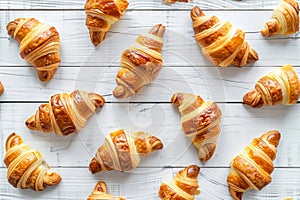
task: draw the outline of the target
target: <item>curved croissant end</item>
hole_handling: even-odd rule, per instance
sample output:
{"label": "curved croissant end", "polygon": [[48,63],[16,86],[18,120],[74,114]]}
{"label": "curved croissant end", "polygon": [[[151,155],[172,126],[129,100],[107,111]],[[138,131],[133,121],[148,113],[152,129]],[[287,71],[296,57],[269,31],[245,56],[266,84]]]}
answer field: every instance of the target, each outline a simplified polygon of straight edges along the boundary
{"label": "curved croissant end", "polygon": [[264,134],[260,137],[253,140],[251,144],[246,147],[242,153],[241,153],[232,160],[230,172],[227,178],[228,185],[231,196],[236,200],[241,200],[243,193],[250,189],[260,190],[270,183],[272,180],[271,174],[274,170],[273,161],[275,160],[277,151],[276,149],[279,143],[280,139],[280,134],[277,130],[273,130]]}
{"label": "curved croissant end", "polygon": [[296,104],[300,95],[300,81],[297,74],[294,69],[291,65],[287,65],[275,70],[260,78],[255,85],[255,89],[250,91],[244,95],[243,102],[248,105],[256,108],[269,105],[273,105],[280,104],[289,105]]}
{"label": "curved croissant end", "polygon": [[60,175],[55,172],[49,172],[49,167],[42,157],[42,155],[36,150],[32,150],[28,145],[24,144],[21,136],[15,133],[11,133],[8,137],[6,141],[6,152],[4,162],[8,169],[7,174],[8,182],[15,187],[23,189],[31,188],[32,189],[38,191],[44,190],[46,186],[52,186],[56,185],[62,181]]}
{"label": "curved croissant end", "polygon": [[222,116],[222,112],[216,103],[204,100],[200,96],[181,92],[177,92],[172,96],[171,100],[172,104],[175,104],[178,108],[179,112],[181,116],[181,120],[182,128],[185,134],[192,142],[194,146],[198,149],[199,153],[199,158],[202,163],[210,159],[213,155],[215,151],[218,138],[220,134],[220,124]]}
{"label": "curved croissant end", "polygon": [[0,95],[2,95],[4,91],[4,88],[2,82],[0,80]]}
{"label": "curved croissant end", "polygon": [[122,172],[131,170],[137,167],[140,163],[141,159],[147,156],[154,151],[162,149],[163,145],[161,141],[156,137],[144,132],[138,132],[130,134],[121,129],[111,133],[106,137],[105,144],[99,147],[94,157],[91,161],[89,165],[89,170],[94,174],[103,171],[107,171],[114,170]]}
{"label": "curved croissant end", "polygon": [[177,173],[172,182],[168,183],[162,183],[160,187],[159,193],[159,197],[164,200],[174,200],[181,199],[194,200],[194,196],[199,194],[201,190],[198,190],[199,185],[198,184],[198,176],[200,169],[201,168],[195,165],[190,165]]}
{"label": "curved croissant end", "polygon": [[105,183],[106,182],[100,181],[95,185],[93,192],[88,196],[87,200],[113,200],[111,199],[118,200],[126,200],[122,197],[120,197],[114,196],[112,195],[107,193],[107,187]]}
{"label": "curved croissant end", "polygon": [[297,1],[295,0],[282,0],[274,10],[272,15],[272,19],[265,22],[264,29],[260,31],[262,35],[267,37],[277,35],[287,35],[292,34],[298,32],[299,28],[299,6]]}
{"label": "curved croissant end", "polygon": [[121,67],[117,75],[116,80],[117,86],[113,91],[113,95],[117,98],[124,98],[129,97],[135,94],[145,85],[150,83],[155,80],[159,73],[161,69],[163,64],[161,52],[163,46],[163,42],[162,38],[165,28],[162,24],[157,24],[149,30],[148,34],[138,37],[133,45],[128,49],[123,52],[121,58]]}
{"label": "curved croissant end", "polygon": [[258,55],[249,45],[245,40],[245,33],[240,29],[235,29],[230,22],[223,22],[219,20],[216,16],[206,16],[202,10],[196,5],[191,11],[190,15],[193,21],[193,27],[195,34],[195,38],[202,50],[203,55],[209,60],[216,66],[226,67],[232,64],[232,65],[240,67],[258,60]]}
{"label": "curved croissant end", "polygon": [[87,15],[86,20],[86,25],[89,30],[90,35],[90,39],[94,46],[96,46],[100,44],[105,38],[107,33],[110,29],[112,25],[122,17],[129,4],[126,0],[87,0],[85,5],[86,15]]}
{"label": "curved croissant end", "polygon": [[56,29],[52,26],[42,23],[37,20],[33,18],[18,18],[13,21],[8,23],[7,27],[7,31],[9,35],[13,37],[16,41],[20,43],[20,56],[28,62],[32,64],[38,72],[38,76],[41,81],[49,81],[53,76],[60,63],[60,57],[59,53],[60,41],[59,34]]}
{"label": "curved croissant end", "polygon": [[76,90],[69,94],[64,93],[53,95],[50,100],[49,103],[40,105],[38,109],[35,114],[28,119],[25,124],[29,129],[34,130],[41,131],[47,133],[54,132],[59,135],[65,136],[70,134],[75,133],[82,129],[85,125],[87,121],[96,110],[98,107],[102,107],[105,103],[105,99],[101,95],[94,93],[89,93],[82,91]]}

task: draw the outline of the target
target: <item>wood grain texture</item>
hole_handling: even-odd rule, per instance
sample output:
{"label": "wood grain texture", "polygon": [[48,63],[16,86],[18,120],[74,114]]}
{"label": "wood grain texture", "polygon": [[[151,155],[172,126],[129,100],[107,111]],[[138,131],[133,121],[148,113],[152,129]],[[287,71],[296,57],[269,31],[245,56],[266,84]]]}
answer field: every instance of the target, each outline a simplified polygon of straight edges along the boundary
{"label": "wood grain texture", "polygon": [[[149,168],[138,169],[134,172],[121,173],[111,172],[99,175],[91,175],[87,168],[59,168],[55,170],[61,174],[63,179],[61,183],[57,186],[49,188],[42,192],[36,192],[28,190],[22,191],[16,189],[7,183],[2,185],[0,192],[0,199],[30,200],[33,199],[57,199],[80,200],[85,199],[90,193],[98,180],[102,180],[107,183],[109,192],[117,195],[121,195],[125,197],[129,200],[153,200],[158,199],[158,192],[160,184],[165,181],[169,181],[174,174],[178,172],[181,168],[167,168],[163,169]],[[260,200],[282,200],[286,197],[290,197],[295,200],[299,200],[299,191],[297,187],[299,183],[300,173],[299,169],[288,169],[276,168],[273,173],[273,181],[261,191],[249,191],[245,193],[243,199]],[[196,196],[196,200],[225,199],[231,199],[226,184],[226,179],[229,169],[227,168],[202,168],[200,172],[199,183],[201,192],[199,196]],[[0,176],[1,183],[5,183],[6,181],[4,176]],[[6,169],[0,168],[0,174],[6,173]]]}
{"label": "wood grain texture", "polygon": [[[241,1],[231,0],[217,0],[219,1],[211,0],[205,0],[207,1],[199,0],[193,0],[188,3],[183,3],[177,2],[176,4],[168,5],[162,4],[162,0],[128,0],[129,4],[129,9],[143,9],[141,10],[150,9],[150,10],[157,9],[167,9],[165,10],[174,9],[179,9],[177,10],[186,9],[191,9],[194,5],[198,5],[207,10],[214,9],[226,9],[230,10],[237,9],[272,9],[279,2],[276,0],[261,1],[257,0],[245,0]],[[41,0],[25,0],[27,1],[19,0],[2,0],[0,3],[0,8],[8,10],[11,9],[73,9],[83,9],[85,1],[83,0],[78,1],[74,0],[49,0],[45,1]]]}
{"label": "wood grain texture", "polygon": [[[150,157],[143,160],[140,166],[149,167],[184,166],[192,162],[200,164],[197,153],[190,141],[184,136],[180,123],[180,117],[176,107],[170,104],[136,103],[108,103],[88,121],[87,125],[78,135],[74,134],[67,137],[63,137],[52,134],[34,132],[29,131],[24,124],[27,118],[33,114],[39,105],[36,103],[3,103],[0,106],[1,120],[1,143],[4,143],[6,138],[12,131],[21,134],[25,141],[31,146],[40,150],[51,166],[71,166],[86,167],[100,145],[104,144],[104,137],[111,132],[121,128],[128,130],[136,131],[140,130],[148,132],[159,137],[164,142],[164,150],[153,153]],[[219,139],[215,155],[211,160],[200,166],[211,167],[225,167],[229,166],[231,159],[237,154],[256,137],[269,130],[278,129],[282,134],[282,139],[279,146],[278,152],[278,156],[275,162],[275,166],[282,167],[300,167],[300,137],[298,137],[300,129],[300,124],[296,122],[300,117],[300,112],[292,112],[300,109],[300,105],[290,106],[281,106],[269,108],[257,109],[250,108],[239,104],[219,104],[223,113],[223,117],[221,125],[221,134]],[[2,148],[0,153],[3,158],[5,152]],[[0,166],[4,166],[2,162]]]}
{"label": "wood grain texture", "polygon": [[[120,56],[123,50],[132,44],[138,35],[146,33],[154,24],[161,23],[167,27],[164,37],[165,44],[162,53],[165,66],[213,66],[202,56],[201,51],[193,37],[194,33],[192,29],[192,24],[189,15],[189,11],[146,11],[132,11],[126,12],[121,20],[114,24],[107,37],[100,46],[96,48],[90,43],[89,34],[85,24],[85,15],[84,11],[22,11],[8,11],[0,12],[0,22],[1,26],[0,33],[0,43],[1,49],[5,49],[0,57],[0,66],[25,66],[29,65],[23,60],[19,56],[18,44],[6,34],[5,26],[8,22],[18,17],[34,17],[56,27],[60,34],[61,40],[61,66],[118,66],[120,61]],[[286,37],[264,38],[258,31],[263,28],[264,22],[271,17],[271,11],[210,11],[206,14],[215,14],[221,19],[231,21],[236,27],[240,27],[247,33],[246,37],[251,47],[258,52],[260,60],[252,65],[256,66],[270,66],[287,64],[300,65],[300,53],[299,36],[292,35]]]}

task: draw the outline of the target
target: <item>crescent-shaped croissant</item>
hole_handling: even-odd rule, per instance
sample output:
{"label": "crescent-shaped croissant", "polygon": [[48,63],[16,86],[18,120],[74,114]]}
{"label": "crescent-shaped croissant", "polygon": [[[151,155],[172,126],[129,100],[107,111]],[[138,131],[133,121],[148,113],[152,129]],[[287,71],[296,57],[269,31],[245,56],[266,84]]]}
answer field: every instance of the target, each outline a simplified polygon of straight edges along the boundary
{"label": "crescent-shaped croissant", "polygon": [[96,46],[100,44],[105,38],[107,33],[110,29],[112,24],[113,24],[120,19],[127,8],[129,3],[125,0],[87,0],[85,5],[86,17],[86,25],[89,30],[91,42]]}
{"label": "crescent-shaped croissant", "polygon": [[232,160],[230,172],[227,178],[227,182],[229,187],[230,195],[236,200],[241,200],[244,192],[250,189],[260,190],[272,181],[271,174],[274,170],[273,161],[276,157],[277,150],[276,149],[279,143],[280,137],[280,133],[275,130],[267,132],[260,137],[253,140],[252,143],[245,148],[242,153],[241,153]]}
{"label": "crescent-shaped croissant", "polygon": [[143,86],[152,82],[158,75],[163,65],[162,57],[161,52],[163,46],[163,42],[162,37],[165,30],[164,26],[160,24],[156,24],[146,35],[140,36],[136,39],[135,43],[128,49],[124,51],[121,57],[121,67],[117,75],[116,80],[117,85],[112,94],[117,98],[125,98],[133,95],[137,93]]}
{"label": "crescent-shaped croissant", "polygon": [[49,81],[53,76],[60,63],[60,56],[59,52],[60,42],[59,34],[53,26],[42,23],[37,20],[33,18],[18,18],[13,21],[9,22],[6,28],[7,28],[8,34],[13,37],[16,41],[20,43],[20,56],[28,62],[34,66],[38,73],[38,78],[42,81]]}
{"label": "crescent-shaped croissant", "polygon": [[271,72],[259,79],[255,86],[255,89],[250,91],[244,95],[243,102],[249,106],[258,108],[263,106],[281,104],[287,105],[296,104],[298,99],[300,95],[300,81],[297,74],[294,69],[291,65],[286,65],[282,67]]}
{"label": "crescent-shaped croissant", "polygon": [[192,94],[187,94],[182,92],[178,92],[173,95],[171,102],[177,106],[181,116],[181,122],[183,130],[185,134],[192,142],[194,146],[198,149],[199,153],[199,158],[201,162],[205,162],[211,158],[215,151],[218,138],[220,134],[220,124],[222,115],[221,111],[216,103],[209,101],[204,100],[199,96]]}
{"label": "crescent-shaped croissant", "polygon": [[56,185],[60,183],[61,179],[60,175],[55,172],[50,172],[49,170],[50,168],[45,161],[39,151],[31,149],[28,145],[23,143],[23,140],[21,136],[15,133],[11,133],[8,137],[6,141],[6,152],[4,162],[8,169],[7,174],[8,182],[12,185],[17,188],[25,189],[30,188],[34,190],[39,191],[44,190],[46,186],[52,186]]}
{"label": "crescent-shaped croissant", "polygon": [[282,0],[274,10],[272,15],[272,19],[265,22],[265,25],[263,30],[261,30],[261,34],[265,36],[283,35],[287,35],[292,34],[298,32],[299,28],[299,6],[297,1],[293,0]]}
{"label": "crescent-shaped croissant", "polygon": [[29,118],[26,122],[27,127],[32,130],[36,130],[44,132],[54,132],[59,135],[65,136],[70,134],[75,133],[82,129],[85,125],[88,118],[90,118],[92,114],[94,114],[97,107],[102,107],[105,101],[103,97],[98,94],[94,93],[89,93],[82,91],[76,90],[69,94],[67,93],[56,94],[51,97],[49,103],[40,105],[38,109],[35,114]]}
{"label": "crescent-shaped croissant", "polygon": [[202,54],[216,66],[226,67],[232,64],[232,65],[241,67],[248,63],[251,63],[258,60],[258,55],[249,45],[245,40],[245,32],[240,29],[235,29],[230,22],[223,22],[219,20],[216,16],[206,16],[202,10],[196,5],[191,11],[191,16],[193,23],[193,27],[195,34],[195,38],[198,44],[202,49]]}
{"label": "crescent-shaped croissant", "polygon": [[107,187],[105,183],[106,182],[100,181],[95,185],[93,192],[88,196],[87,200],[125,200],[125,198],[114,196],[110,194],[107,193]]}
{"label": "crescent-shaped croissant", "polygon": [[158,150],[162,149],[163,145],[161,141],[156,137],[152,136],[145,132],[137,132],[130,134],[122,129],[113,132],[105,138],[105,144],[99,147],[94,157],[89,164],[89,168],[92,173],[97,173],[101,171],[107,171],[114,170],[122,172],[131,170],[137,167],[140,163],[141,159],[147,156],[151,153]]}
{"label": "crescent-shaped croissant", "polygon": [[1,96],[4,91],[4,88],[2,82],[0,80],[0,94]]}
{"label": "crescent-shaped croissant", "polygon": [[159,193],[159,197],[164,200],[194,200],[194,196],[199,194],[200,192],[198,189],[199,185],[198,184],[198,176],[200,169],[201,168],[195,165],[190,165],[177,173],[172,182],[168,183],[162,183],[160,187]]}

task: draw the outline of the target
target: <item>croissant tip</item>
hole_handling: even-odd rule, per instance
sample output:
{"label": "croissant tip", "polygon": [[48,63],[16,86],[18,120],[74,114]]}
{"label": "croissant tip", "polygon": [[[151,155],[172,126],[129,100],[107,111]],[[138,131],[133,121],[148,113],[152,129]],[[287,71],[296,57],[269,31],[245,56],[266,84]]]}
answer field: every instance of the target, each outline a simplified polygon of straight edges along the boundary
{"label": "croissant tip", "polygon": [[187,172],[187,176],[190,178],[197,178],[198,175],[200,171],[200,167],[196,165],[191,165],[187,167],[186,166]]}
{"label": "croissant tip", "polygon": [[47,172],[46,176],[44,177],[44,181],[45,185],[49,186],[53,186],[58,184],[60,183],[62,179],[60,175],[58,173],[54,172]]}
{"label": "croissant tip", "polygon": [[203,12],[199,6],[194,6],[191,11],[191,18],[197,18],[195,17],[205,16],[204,12]]}
{"label": "croissant tip", "polygon": [[37,125],[35,119],[35,115],[33,115],[28,119],[26,120],[25,124],[27,127],[28,128],[32,130],[37,130],[37,126],[35,125]]}
{"label": "croissant tip", "polygon": [[105,39],[107,32],[103,31],[90,31],[90,39],[92,43],[95,47],[97,46]]}
{"label": "croissant tip", "polygon": [[165,32],[166,28],[164,25],[160,24],[157,24],[151,28],[148,33],[155,35],[159,37],[162,37],[163,33]]}
{"label": "croissant tip", "polygon": [[261,98],[261,96],[255,89],[253,90],[252,90],[245,94],[243,98],[243,103],[251,107],[259,108],[263,106],[263,102]]}
{"label": "croissant tip", "polygon": [[102,171],[102,167],[101,166],[97,161],[95,157],[90,161],[89,167],[89,171],[93,174],[97,173]]}
{"label": "croissant tip", "polygon": [[105,102],[105,99],[100,95],[96,93],[89,93],[88,95],[94,106],[95,104],[95,107],[100,107],[100,108],[104,106]]}
{"label": "croissant tip", "polygon": [[129,96],[126,91],[125,87],[121,85],[117,85],[113,91],[113,95],[114,97],[119,99],[121,98],[125,98]]}
{"label": "croissant tip", "polygon": [[105,182],[103,181],[98,181],[96,185],[95,186],[94,191],[102,192],[106,193],[107,191],[107,186]]}

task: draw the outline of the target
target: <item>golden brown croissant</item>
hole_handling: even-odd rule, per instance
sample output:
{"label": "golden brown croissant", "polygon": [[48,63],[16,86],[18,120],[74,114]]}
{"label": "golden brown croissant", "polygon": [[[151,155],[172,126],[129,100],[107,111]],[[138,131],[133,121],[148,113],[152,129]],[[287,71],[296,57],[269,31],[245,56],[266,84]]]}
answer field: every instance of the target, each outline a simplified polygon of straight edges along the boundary
{"label": "golden brown croissant", "polygon": [[4,91],[4,88],[1,81],[0,82],[0,94],[1,96]]}
{"label": "golden brown croissant", "polygon": [[171,100],[172,104],[174,104],[178,107],[181,117],[181,122],[183,130],[185,134],[192,142],[194,146],[198,149],[199,153],[199,158],[202,163],[210,159],[214,153],[216,148],[216,144],[220,133],[220,123],[222,115],[221,111],[216,103],[204,100],[199,96],[192,94],[188,94],[179,92],[174,94]]}
{"label": "golden brown croissant", "polygon": [[244,192],[250,189],[260,190],[272,181],[271,174],[274,170],[273,161],[276,157],[277,150],[276,149],[279,143],[280,137],[280,133],[275,130],[267,132],[260,137],[253,140],[252,143],[245,148],[244,151],[234,158],[231,163],[231,169],[227,179],[228,184],[230,193],[232,197],[236,200],[241,200]]}
{"label": "golden brown croissant", "polygon": [[125,198],[114,196],[110,194],[107,193],[107,187],[104,181],[99,181],[95,186],[94,190],[91,195],[88,196],[87,200],[125,200]]}
{"label": "golden brown croissant", "polygon": [[287,105],[296,104],[298,99],[300,95],[300,81],[297,74],[291,65],[287,65],[273,71],[259,79],[255,86],[255,89],[250,91],[244,95],[243,102],[248,105],[252,107],[257,107],[255,108],[261,107],[265,105],[270,105],[283,104]]}
{"label": "golden brown croissant", "polygon": [[200,192],[198,189],[199,185],[198,184],[198,176],[200,169],[198,166],[194,165],[190,165],[177,173],[172,182],[168,183],[162,183],[160,187],[159,193],[159,197],[164,200],[194,200],[194,196],[199,194]]}
{"label": "golden brown croissant", "polygon": [[139,91],[143,86],[152,82],[158,75],[161,69],[163,64],[161,52],[163,44],[162,36],[165,30],[164,26],[160,24],[156,24],[146,35],[138,37],[133,45],[128,49],[123,52],[121,59],[121,67],[117,75],[116,80],[117,85],[112,94],[117,98],[125,98],[133,95]]}
{"label": "golden brown croissant", "polygon": [[87,14],[86,21],[86,26],[88,27],[90,35],[91,42],[96,46],[100,44],[105,38],[107,33],[110,29],[112,24],[119,20],[122,16],[128,6],[128,2],[125,0],[87,0],[85,6],[86,16]]}
{"label": "golden brown croissant", "polygon": [[7,174],[8,182],[15,187],[23,189],[31,188],[32,189],[38,191],[44,190],[46,186],[51,186],[56,185],[60,183],[61,179],[60,175],[55,172],[50,172],[49,170],[50,168],[43,158],[39,151],[31,149],[28,145],[23,143],[22,137],[17,134],[13,133],[8,136],[6,143],[6,152],[4,160],[5,164],[8,169]]}
{"label": "golden brown croissant", "polygon": [[292,34],[298,32],[299,28],[299,6],[297,1],[293,0],[282,0],[274,10],[272,15],[272,19],[265,22],[265,25],[263,30],[261,30],[262,35],[266,36],[281,35],[287,35]]}
{"label": "golden brown croissant", "polygon": [[105,101],[103,97],[98,94],[94,93],[89,93],[82,91],[76,90],[69,94],[67,93],[56,94],[51,97],[49,103],[40,105],[38,109],[35,114],[29,118],[26,122],[27,127],[32,130],[36,130],[44,132],[54,132],[59,135],[65,136],[70,134],[75,133],[80,130],[84,127],[86,123],[88,118],[94,113],[97,107],[102,107]]}
{"label": "golden brown croissant", "polygon": [[139,164],[142,158],[147,156],[151,153],[158,150],[162,149],[163,145],[161,141],[156,137],[144,132],[137,132],[130,134],[122,129],[111,133],[106,137],[105,144],[99,147],[96,153],[94,158],[90,162],[89,168],[92,173],[96,173],[102,171],[107,171],[114,170],[122,172],[130,170],[136,168]]}
{"label": "golden brown croissant", "polygon": [[195,34],[195,38],[202,50],[203,55],[215,65],[217,66],[226,67],[232,64],[232,65],[241,67],[248,63],[251,63],[258,60],[258,55],[249,45],[245,40],[245,33],[240,29],[235,29],[230,22],[222,22],[215,16],[206,16],[201,9],[196,5],[191,11],[191,17],[193,21],[193,27]]}
{"label": "golden brown croissant", "polygon": [[8,34],[12,36],[16,41],[20,43],[20,56],[28,62],[32,64],[38,72],[38,76],[41,81],[49,81],[53,76],[60,63],[60,56],[59,52],[60,42],[59,34],[56,29],[52,26],[42,23],[37,20],[33,18],[18,18],[8,23],[7,28]]}

